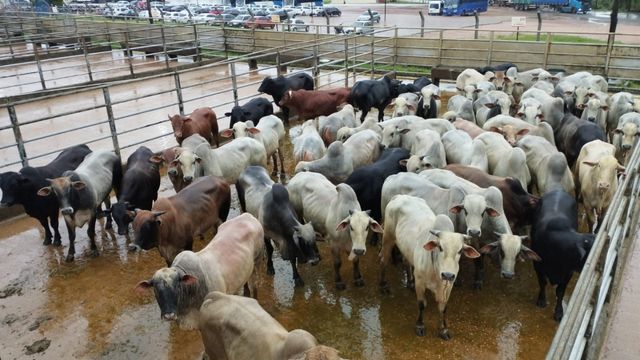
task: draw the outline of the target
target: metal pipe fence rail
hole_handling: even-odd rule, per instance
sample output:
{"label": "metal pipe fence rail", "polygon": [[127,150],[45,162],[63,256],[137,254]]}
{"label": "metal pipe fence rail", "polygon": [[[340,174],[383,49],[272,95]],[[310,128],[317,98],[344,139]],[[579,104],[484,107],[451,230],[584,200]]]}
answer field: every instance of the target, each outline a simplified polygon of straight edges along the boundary
{"label": "metal pipe fence rail", "polygon": [[621,183],[614,196],[610,206],[602,221],[602,225],[576,285],[547,355],[548,360],[573,359],[597,359],[606,326],[606,308],[610,306],[610,295],[614,284],[618,284],[625,258],[625,254],[620,253],[622,249],[627,249],[637,230],[638,210],[638,197],[640,193],[640,146],[635,146]]}
{"label": "metal pipe fence rail", "polygon": [[[176,145],[167,114],[188,113],[197,107],[212,106],[218,114],[223,114],[234,106],[258,95],[256,91],[264,76],[304,71],[312,74],[316,80],[316,87],[349,86],[362,76],[352,72],[364,69],[374,69],[378,61],[392,61],[392,55],[383,55],[385,51],[391,51],[391,45],[387,39],[366,37],[361,41],[358,36],[326,39],[320,37],[317,42],[294,45],[268,52],[260,52],[189,70],[175,71],[138,79],[122,81],[12,102],[0,106],[0,171],[14,170],[30,164],[46,162],[65,147],[85,142],[95,149],[111,149],[124,157],[134,150],[135,146],[144,144],[157,151]],[[344,47],[339,54],[334,50],[323,52],[320,48],[332,42],[337,42]],[[301,58],[290,55],[304,50],[311,55]],[[320,61],[327,56],[336,56],[334,61]],[[254,68],[249,66],[250,60],[262,64]],[[367,79],[375,73],[367,70]],[[220,116],[222,127],[226,117]]]}

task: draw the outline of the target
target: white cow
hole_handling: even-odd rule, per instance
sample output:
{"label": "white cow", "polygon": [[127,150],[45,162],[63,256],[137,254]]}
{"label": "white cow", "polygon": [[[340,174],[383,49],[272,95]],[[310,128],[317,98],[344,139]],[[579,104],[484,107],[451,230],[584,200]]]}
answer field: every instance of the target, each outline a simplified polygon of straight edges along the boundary
{"label": "white cow", "polygon": [[570,194],[575,194],[575,188],[573,176],[569,168],[565,155],[560,152],[551,144],[543,138],[529,135],[524,135],[516,144],[519,148],[523,149],[526,155],[526,162],[532,177],[532,183],[536,185],[538,193],[542,195],[551,190],[560,187]]}
{"label": "white cow", "polygon": [[520,182],[523,188],[527,188],[531,180],[530,173],[526,165],[526,156],[523,150],[518,148],[514,148],[499,134],[492,132],[488,132],[480,135],[473,140],[483,142],[487,156],[489,171],[490,174],[500,176],[507,176],[512,177]]}
{"label": "white cow", "polygon": [[541,109],[542,105],[540,101],[534,98],[528,98],[522,100],[519,105],[519,108],[516,114],[516,117],[521,119],[532,125],[539,125],[540,121],[544,119],[544,116]]}
{"label": "white cow", "polygon": [[361,125],[359,118],[355,116],[355,111],[352,105],[348,104],[345,104],[342,109],[328,116],[320,116],[318,119],[318,131],[325,144],[328,145],[337,140],[337,133],[340,128],[345,127],[353,128]]}
{"label": "white cow", "polygon": [[565,103],[562,98],[553,97],[542,90],[534,88],[531,88],[523,93],[521,101],[528,98],[533,98],[537,100],[541,103],[541,111],[546,122],[550,124],[555,131],[559,127],[560,123],[564,116],[564,107]]}
{"label": "white cow", "polygon": [[302,161],[311,161],[319,159],[323,156],[326,150],[324,143],[317,130],[314,120],[308,120],[303,123],[300,135],[296,137],[292,137],[294,161],[296,164]]}
{"label": "white cow", "polygon": [[372,130],[376,132],[381,135],[382,130],[380,126],[378,121],[377,116],[367,116],[360,126],[354,128],[348,127],[343,127],[338,130],[336,137],[338,141],[344,142],[351,136],[358,132],[368,129]]}
{"label": "white cow", "polygon": [[423,199],[406,195],[396,195],[386,207],[385,215],[386,219],[381,253],[381,270],[380,285],[382,291],[389,291],[386,283],[385,270],[390,258],[393,247],[397,246],[403,256],[413,269],[413,276],[415,280],[415,289],[419,310],[414,332],[419,336],[425,336],[425,329],[423,319],[423,314],[426,307],[426,293],[427,289],[433,293],[441,316],[439,324],[439,336],[446,340],[451,339],[446,318],[446,306],[459,269],[459,261],[462,254],[470,258],[476,258],[481,255],[472,247],[465,244],[468,239],[465,235],[453,232],[453,225],[450,219],[444,215],[436,216],[429,206]]}
{"label": "white cow", "polygon": [[411,150],[411,156],[406,162],[407,171],[417,173],[424,169],[435,168],[443,168],[446,164],[446,157],[444,145],[442,143],[439,133],[430,129],[425,129],[416,133],[414,141]]}
{"label": "white cow", "polygon": [[483,127],[485,130],[500,133],[511,146],[515,146],[515,143],[521,138],[526,135],[532,135],[542,137],[550,143],[555,146],[554,132],[550,125],[545,122],[541,122],[537,125],[533,125],[520,119],[505,115],[498,115],[486,122]]}
{"label": "white cow", "polygon": [[479,169],[488,172],[488,160],[484,144],[471,138],[465,131],[455,129],[447,132],[441,138],[445,150],[447,163],[456,163],[464,165],[468,165]]}
{"label": "white cow", "polygon": [[415,115],[417,111],[418,103],[421,97],[416,94],[412,93],[403,93],[396,98],[392,100],[391,105],[393,106],[393,110],[392,117],[397,117],[409,115]]}
{"label": "white cow", "polygon": [[616,129],[613,130],[613,136],[612,143],[616,146],[618,157],[624,160],[625,165],[629,159],[627,155],[637,142],[638,137],[640,137],[640,113],[632,112],[633,113],[628,113],[621,116]]}

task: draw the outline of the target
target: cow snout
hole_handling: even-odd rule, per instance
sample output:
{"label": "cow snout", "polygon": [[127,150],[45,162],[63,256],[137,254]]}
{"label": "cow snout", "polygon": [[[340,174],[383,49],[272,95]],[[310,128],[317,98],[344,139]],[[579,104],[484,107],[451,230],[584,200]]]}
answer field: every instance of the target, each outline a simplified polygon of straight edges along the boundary
{"label": "cow snout", "polygon": [[442,275],[441,276],[442,280],[446,281],[450,281],[451,282],[455,280],[455,274],[448,272],[444,272],[440,274]]}
{"label": "cow snout", "polygon": [[141,250],[140,246],[139,246],[136,244],[130,244],[128,248],[129,250],[129,251],[133,252]]}
{"label": "cow snout", "polygon": [[514,278],[514,273],[510,272],[503,271],[502,270],[501,275],[504,279],[509,279],[509,280]]}
{"label": "cow snout", "polygon": [[610,185],[609,183],[599,182],[598,183],[598,189],[602,191],[605,191],[609,189]]}
{"label": "cow snout", "polygon": [[468,229],[467,232],[468,235],[474,237],[479,237],[481,233],[481,231],[476,229]]}
{"label": "cow snout", "polygon": [[622,149],[626,151],[631,149],[631,145],[629,144],[624,144],[620,147],[622,147]]}
{"label": "cow snout", "polygon": [[315,257],[309,260],[310,265],[314,266],[318,264],[320,260],[318,257]]}
{"label": "cow snout", "polygon": [[173,168],[169,170],[168,171],[168,175],[173,176],[177,176],[178,174],[178,173],[177,169]]}
{"label": "cow snout", "polygon": [[184,181],[189,183],[193,181],[193,177],[191,176],[184,176]]}
{"label": "cow snout", "polygon": [[165,313],[167,314],[163,314],[163,319],[168,321],[172,321],[176,320],[177,317],[175,313]]}
{"label": "cow snout", "polygon": [[118,227],[118,235],[126,235],[127,233],[128,228],[127,228],[123,226],[124,227]]}
{"label": "cow snout", "polygon": [[363,249],[354,249],[353,251],[355,255],[360,256],[364,255],[365,254],[365,250]]}
{"label": "cow snout", "polygon": [[64,215],[69,215],[73,214],[73,208],[71,207],[65,207],[61,209],[61,213]]}
{"label": "cow snout", "polygon": [[595,123],[595,119],[596,121],[595,117],[589,117],[586,119],[590,122],[591,122]]}

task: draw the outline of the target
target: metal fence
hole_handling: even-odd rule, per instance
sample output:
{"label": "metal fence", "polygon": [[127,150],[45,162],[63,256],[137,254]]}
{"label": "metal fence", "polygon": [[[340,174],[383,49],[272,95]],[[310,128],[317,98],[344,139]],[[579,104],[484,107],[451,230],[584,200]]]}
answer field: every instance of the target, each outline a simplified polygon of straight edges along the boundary
{"label": "metal fence", "polygon": [[[256,53],[189,70],[175,71],[133,80],[118,81],[0,105],[0,171],[15,170],[22,166],[45,163],[62,149],[75,144],[86,143],[94,149],[110,149],[125,157],[139,145],[146,145],[157,152],[175,145],[167,114],[188,113],[197,107],[210,106],[220,115],[230,111],[231,107],[258,95],[257,88],[265,76],[304,71],[313,74],[318,88],[330,86],[349,86],[364,75],[357,75],[354,70],[366,71],[366,77],[374,77],[377,62],[393,63],[393,38],[354,36],[324,39]],[[340,43],[340,50],[323,51],[331,43]],[[221,127],[227,123],[222,116]]]}
{"label": "metal fence", "polygon": [[629,242],[633,240],[637,230],[638,210],[638,198],[640,191],[640,147],[636,146],[629,161],[624,175],[609,207],[590,253],[572,294],[547,356],[547,360],[564,359],[597,359],[607,325],[605,310],[611,305],[610,298],[614,285],[619,286],[619,281],[624,263],[625,255],[620,251],[629,248]]}

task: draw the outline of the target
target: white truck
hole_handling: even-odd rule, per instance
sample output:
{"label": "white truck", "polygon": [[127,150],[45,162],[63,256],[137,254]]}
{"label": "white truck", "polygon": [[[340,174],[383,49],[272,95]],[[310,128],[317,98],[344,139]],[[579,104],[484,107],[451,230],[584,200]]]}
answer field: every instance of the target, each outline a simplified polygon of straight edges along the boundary
{"label": "white truck", "polygon": [[431,0],[429,1],[428,2],[428,15],[442,15],[443,13],[444,1],[442,0]]}

